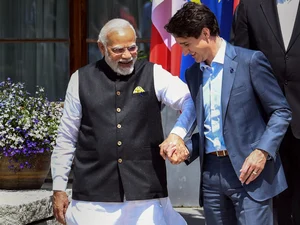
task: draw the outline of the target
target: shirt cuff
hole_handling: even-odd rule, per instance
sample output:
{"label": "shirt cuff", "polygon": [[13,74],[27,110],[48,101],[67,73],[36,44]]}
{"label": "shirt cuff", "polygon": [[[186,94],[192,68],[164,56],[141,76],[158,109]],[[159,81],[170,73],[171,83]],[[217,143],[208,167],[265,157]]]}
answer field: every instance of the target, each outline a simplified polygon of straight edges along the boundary
{"label": "shirt cuff", "polygon": [[176,134],[177,135],[183,139],[184,139],[187,133],[187,132],[184,128],[180,127],[174,127],[171,131],[170,133]]}
{"label": "shirt cuff", "polygon": [[61,177],[56,177],[53,181],[53,191],[66,191],[67,186],[67,182]]}

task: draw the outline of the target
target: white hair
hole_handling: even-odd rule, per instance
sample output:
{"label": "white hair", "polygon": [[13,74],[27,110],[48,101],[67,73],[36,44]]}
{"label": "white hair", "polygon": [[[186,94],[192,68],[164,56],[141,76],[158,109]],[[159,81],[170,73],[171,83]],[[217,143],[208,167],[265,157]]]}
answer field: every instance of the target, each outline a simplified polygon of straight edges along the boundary
{"label": "white hair", "polygon": [[124,28],[128,27],[132,28],[133,31],[135,36],[136,36],[136,34],[135,30],[131,24],[126,20],[118,18],[114,19],[113,19],[107,22],[100,31],[98,38],[98,42],[100,42],[105,45],[107,44],[107,36],[110,32],[115,31],[117,31]]}

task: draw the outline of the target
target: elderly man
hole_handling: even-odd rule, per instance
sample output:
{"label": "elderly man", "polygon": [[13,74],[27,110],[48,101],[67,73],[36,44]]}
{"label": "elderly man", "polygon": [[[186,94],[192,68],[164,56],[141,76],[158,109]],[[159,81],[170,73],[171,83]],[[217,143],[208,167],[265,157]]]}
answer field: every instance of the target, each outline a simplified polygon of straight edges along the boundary
{"label": "elderly man", "polygon": [[[159,145],[163,140],[163,131],[161,123],[161,109],[162,103],[182,112],[172,132],[174,142],[185,136],[186,131],[180,127],[191,127],[185,115],[194,108],[187,86],[178,77],[174,77],[160,66],[143,60],[137,60],[136,32],[127,20],[119,19],[112,19],[100,31],[98,45],[105,58],[79,69],[71,77],[66,95],[64,112],[62,117],[56,146],[53,153],[51,162],[53,182],[54,200],[54,214],[58,221],[62,223],[84,225],[96,225],[100,224],[111,225],[127,224],[152,225],[183,225],[187,222],[173,209],[168,197],[165,162],[159,153]],[[74,160],[74,178],[71,203],[69,204],[65,191],[72,162]]]}

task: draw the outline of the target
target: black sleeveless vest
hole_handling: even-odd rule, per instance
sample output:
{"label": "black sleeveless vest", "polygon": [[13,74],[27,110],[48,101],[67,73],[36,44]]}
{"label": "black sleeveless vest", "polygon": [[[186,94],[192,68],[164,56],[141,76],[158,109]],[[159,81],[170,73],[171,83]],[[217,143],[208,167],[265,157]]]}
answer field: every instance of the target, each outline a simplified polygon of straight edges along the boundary
{"label": "black sleeveless vest", "polygon": [[163,132],[161,122],[161,104],[158,100],[155,93],[153,75],[153,64],[143,60],[138,60],[135,64],[134,72],[127,76],[119,76],[102,60],[79,69],[79,96],[82,107],[82,117],[74,159],[74,177],[72,198],[76,200],[100,202],[120,202],[124,200],[124,194],[127,200],[140,200],[167,197],[167,187],[165,162],[159,154],[159,145],[163,140]]}

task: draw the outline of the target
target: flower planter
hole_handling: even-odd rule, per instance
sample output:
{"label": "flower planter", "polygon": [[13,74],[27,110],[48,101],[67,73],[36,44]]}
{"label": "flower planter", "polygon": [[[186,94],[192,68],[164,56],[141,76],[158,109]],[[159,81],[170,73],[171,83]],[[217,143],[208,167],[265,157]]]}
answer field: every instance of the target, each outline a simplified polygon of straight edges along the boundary
{"label": "flower planter", "polygon": [[24,83],[13,83],[9,77],[6,81],[0,82],[0,189],[40,189],[49,171],[50,163],[50,158],[57,135],[58,128],[62,114],[62,106],[60,102],[50,101],[47,98],[43,87],[37,86],[34,94],[29,93],[26,89]]}
{"label": "flower planter", "polygon": [[32,156],[31,161],[31,168],[25,168],[20,171],[16,172],[8,168],[10,165],[8,157],[0,157],[0,189],[12,190],[29,189],[37,189],[41,188],[48,173],[50,168],[50,163],[51,153],[45,154],[39,154]]}

